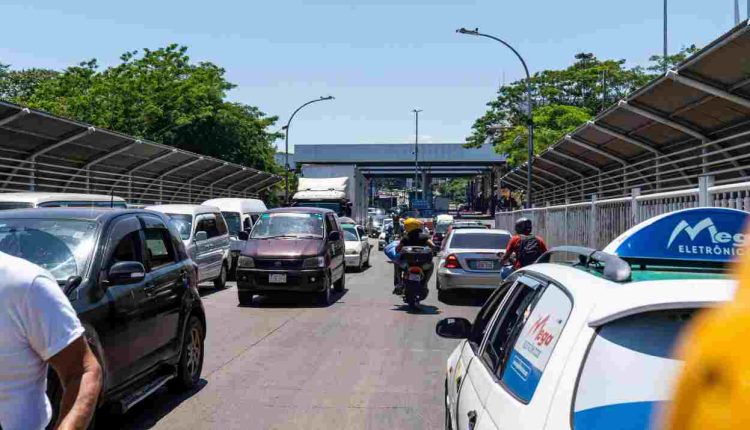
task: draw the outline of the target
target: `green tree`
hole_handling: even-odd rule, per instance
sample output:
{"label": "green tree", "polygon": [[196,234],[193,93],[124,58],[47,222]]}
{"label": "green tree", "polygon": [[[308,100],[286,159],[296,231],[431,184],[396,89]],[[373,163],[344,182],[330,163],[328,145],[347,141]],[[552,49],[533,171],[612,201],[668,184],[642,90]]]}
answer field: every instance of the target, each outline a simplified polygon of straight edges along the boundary
{"label": "green tree", "polygon": [[687,47],[683,47],[678,53],[671,55],[667,55],[666,58],[662,55],[654,55],[649,58],[649,60],[652,64],[646,68],[647,70],[657,75],[662,73],[665,70],[673,69],[681,63],[691,55],[697,52],[700,49],[694,44]]}
{"label": "green tree", "polygon": [[441,196],[449,197],[452,202],[462,203],[466,203],[466,191],[469,180],[465,178],[453,178],[437,186]]}
{"label": "green tree", "polygon": [[[541,152],[587,120],[595,116],[614,103],[646,84],[660,73],[665,63],[672,68],[699,49],[692,45],[665,59],[657,55],[650,58],[651,66],[626,68],[624,60],[601,60],[590,53],[578,53],[572,66],[559,70],[546,70],[534,74],[528,83],[534,108],[532,113],[535,126],[535,153]],[[495,99],[488,103],[488,111],[474,122],[471,135],[466,139],[466,146],[475,147],[490,142],[495,145],[498,152],[508,154],[510,166],[516,166],[526,161],[527,157],[526,141],[528,120],[526,111],[527,89],[527,80],[521,80],[501,87]]]}
{"label": "green tree", "polygon": [[47,69],[35,68],[20,70],[11,70],[9,65],[0,64],[0,99],[11,101],[15,103],[25,104],[31,96],[38,85],[55,77],[59,72]]}
{"label": "green tree", "polygon": [[266,115],[256,107],[225,101],[226,93],[235,86],[225,79],[223,69],[210,62],[191,63],[186,47],[174,44],[160,49],[127,52],[120,57],[121,63],[100,71],[96,60],[90,60],[68,68],[52,79],[40,83],[27,102],[30,106],[124,133],[273,172],[280,170],[273,158],[274,151],[273,142],[280,134],[267,131],[277,121],[276,117]]}

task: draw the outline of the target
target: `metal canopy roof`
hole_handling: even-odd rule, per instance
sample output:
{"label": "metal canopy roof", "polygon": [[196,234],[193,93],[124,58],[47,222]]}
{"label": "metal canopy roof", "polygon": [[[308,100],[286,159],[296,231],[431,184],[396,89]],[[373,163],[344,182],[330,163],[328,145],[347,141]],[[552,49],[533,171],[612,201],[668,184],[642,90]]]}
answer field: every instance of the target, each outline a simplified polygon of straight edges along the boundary
{"label": "metal canopy roof", "polygon": [[[750,29],[746,21],[686,60],[675,69],[658,78],[573,131],[533,160],[533,174],[536,203],[581,199],[587,194],[598,193],[601,198],[628,194],[637,186],[644,191],[677,189],[696,183],[698,176],[709,174],[714,176],[717,184],[746,180],[750,174],[750,138],[750,67]],[[502,179],[525,189],[526,163],[504,175]]]}
{"label": "metal canopy roof", "polygon": [[0,192],[26,190],[74,192],[92,191],[127,196],[130,202],[177,201],[194,201],[222,195],[244,196],[254,195],[281,180],[279,176],[240,165],[106,130],[0,100]]}

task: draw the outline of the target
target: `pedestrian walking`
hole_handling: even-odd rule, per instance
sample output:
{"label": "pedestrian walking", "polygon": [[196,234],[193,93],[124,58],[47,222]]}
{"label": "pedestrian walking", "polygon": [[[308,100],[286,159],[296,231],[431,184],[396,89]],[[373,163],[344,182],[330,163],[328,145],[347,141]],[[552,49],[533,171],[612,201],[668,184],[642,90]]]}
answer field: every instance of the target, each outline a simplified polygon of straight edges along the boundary
{"label": "pedestrian walking", "polygon": [[63,394],[56,424],[57,429],[85,429],[92,419],[101,387],[101,368],[84,338],[84,329],[69,301],[56,281],[49,272],[25,260],[0,252],[0,360],[0,427],[4,430],[42,430],[48,425],[53,415],[52,406],[46,395],[48,365],[52,366],[59,379]]}

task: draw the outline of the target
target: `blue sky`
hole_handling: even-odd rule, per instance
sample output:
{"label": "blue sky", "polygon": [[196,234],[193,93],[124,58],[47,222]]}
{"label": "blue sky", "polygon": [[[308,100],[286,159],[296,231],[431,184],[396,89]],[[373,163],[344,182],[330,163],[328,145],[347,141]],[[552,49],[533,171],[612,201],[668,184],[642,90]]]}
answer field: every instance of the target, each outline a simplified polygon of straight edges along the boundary
{"label": "blue sky", "polygon": [[[456,27],[474,27],[506,39],[523,54],[532,70],[565,67],[579,51],[593,52],[601,58],[626,58],[630,64],[645,64],[650,55],[661,51],[662,2],[658,0],[522,0],[338,0],[194,1],[138,0],[120,1],[1,0],[0,61],[18,67],[46,67],[59,69],[95,57],[104,65],[113,64],[125,50],[160,47],[172,42],[187,45],[192,59],[216,62],[227,70],[228,79],[239,86],[229,94],[230,99],[256,105],[269,114],[278,115],[282,124],[299,104],[322,95],[334,95],[337,100],[312,105],[295,118],[290,136],[291,144],[361,143],[414,141],[412,108],[424,109],[420,117],[420,140],[430,142],[461,142],[469,133],[474,119],[482,114],[500,82],[519,79],[523,72],[513,54],[489,40],[457,35]],[[733,26],[733,0],[670,0],[670,49],[693,43],[704,45]]]}

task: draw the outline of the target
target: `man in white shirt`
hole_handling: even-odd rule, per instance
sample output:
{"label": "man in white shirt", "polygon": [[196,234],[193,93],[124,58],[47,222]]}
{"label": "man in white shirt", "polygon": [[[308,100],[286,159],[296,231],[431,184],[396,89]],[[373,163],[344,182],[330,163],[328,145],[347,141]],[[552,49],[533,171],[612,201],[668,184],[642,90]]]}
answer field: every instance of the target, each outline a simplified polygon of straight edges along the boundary
{"label": "man in white shirt", "polygon": [[57,429],[85,429],[91,420],[101,387],[101,368],[83,336],[84,330],[68,299],[50,273],[28,261],[0,252],[0,425],[3,430],[29,430],[44,429],[52,417],[52,409],[46,394],[48,363],[57,372],[63,391]]}

